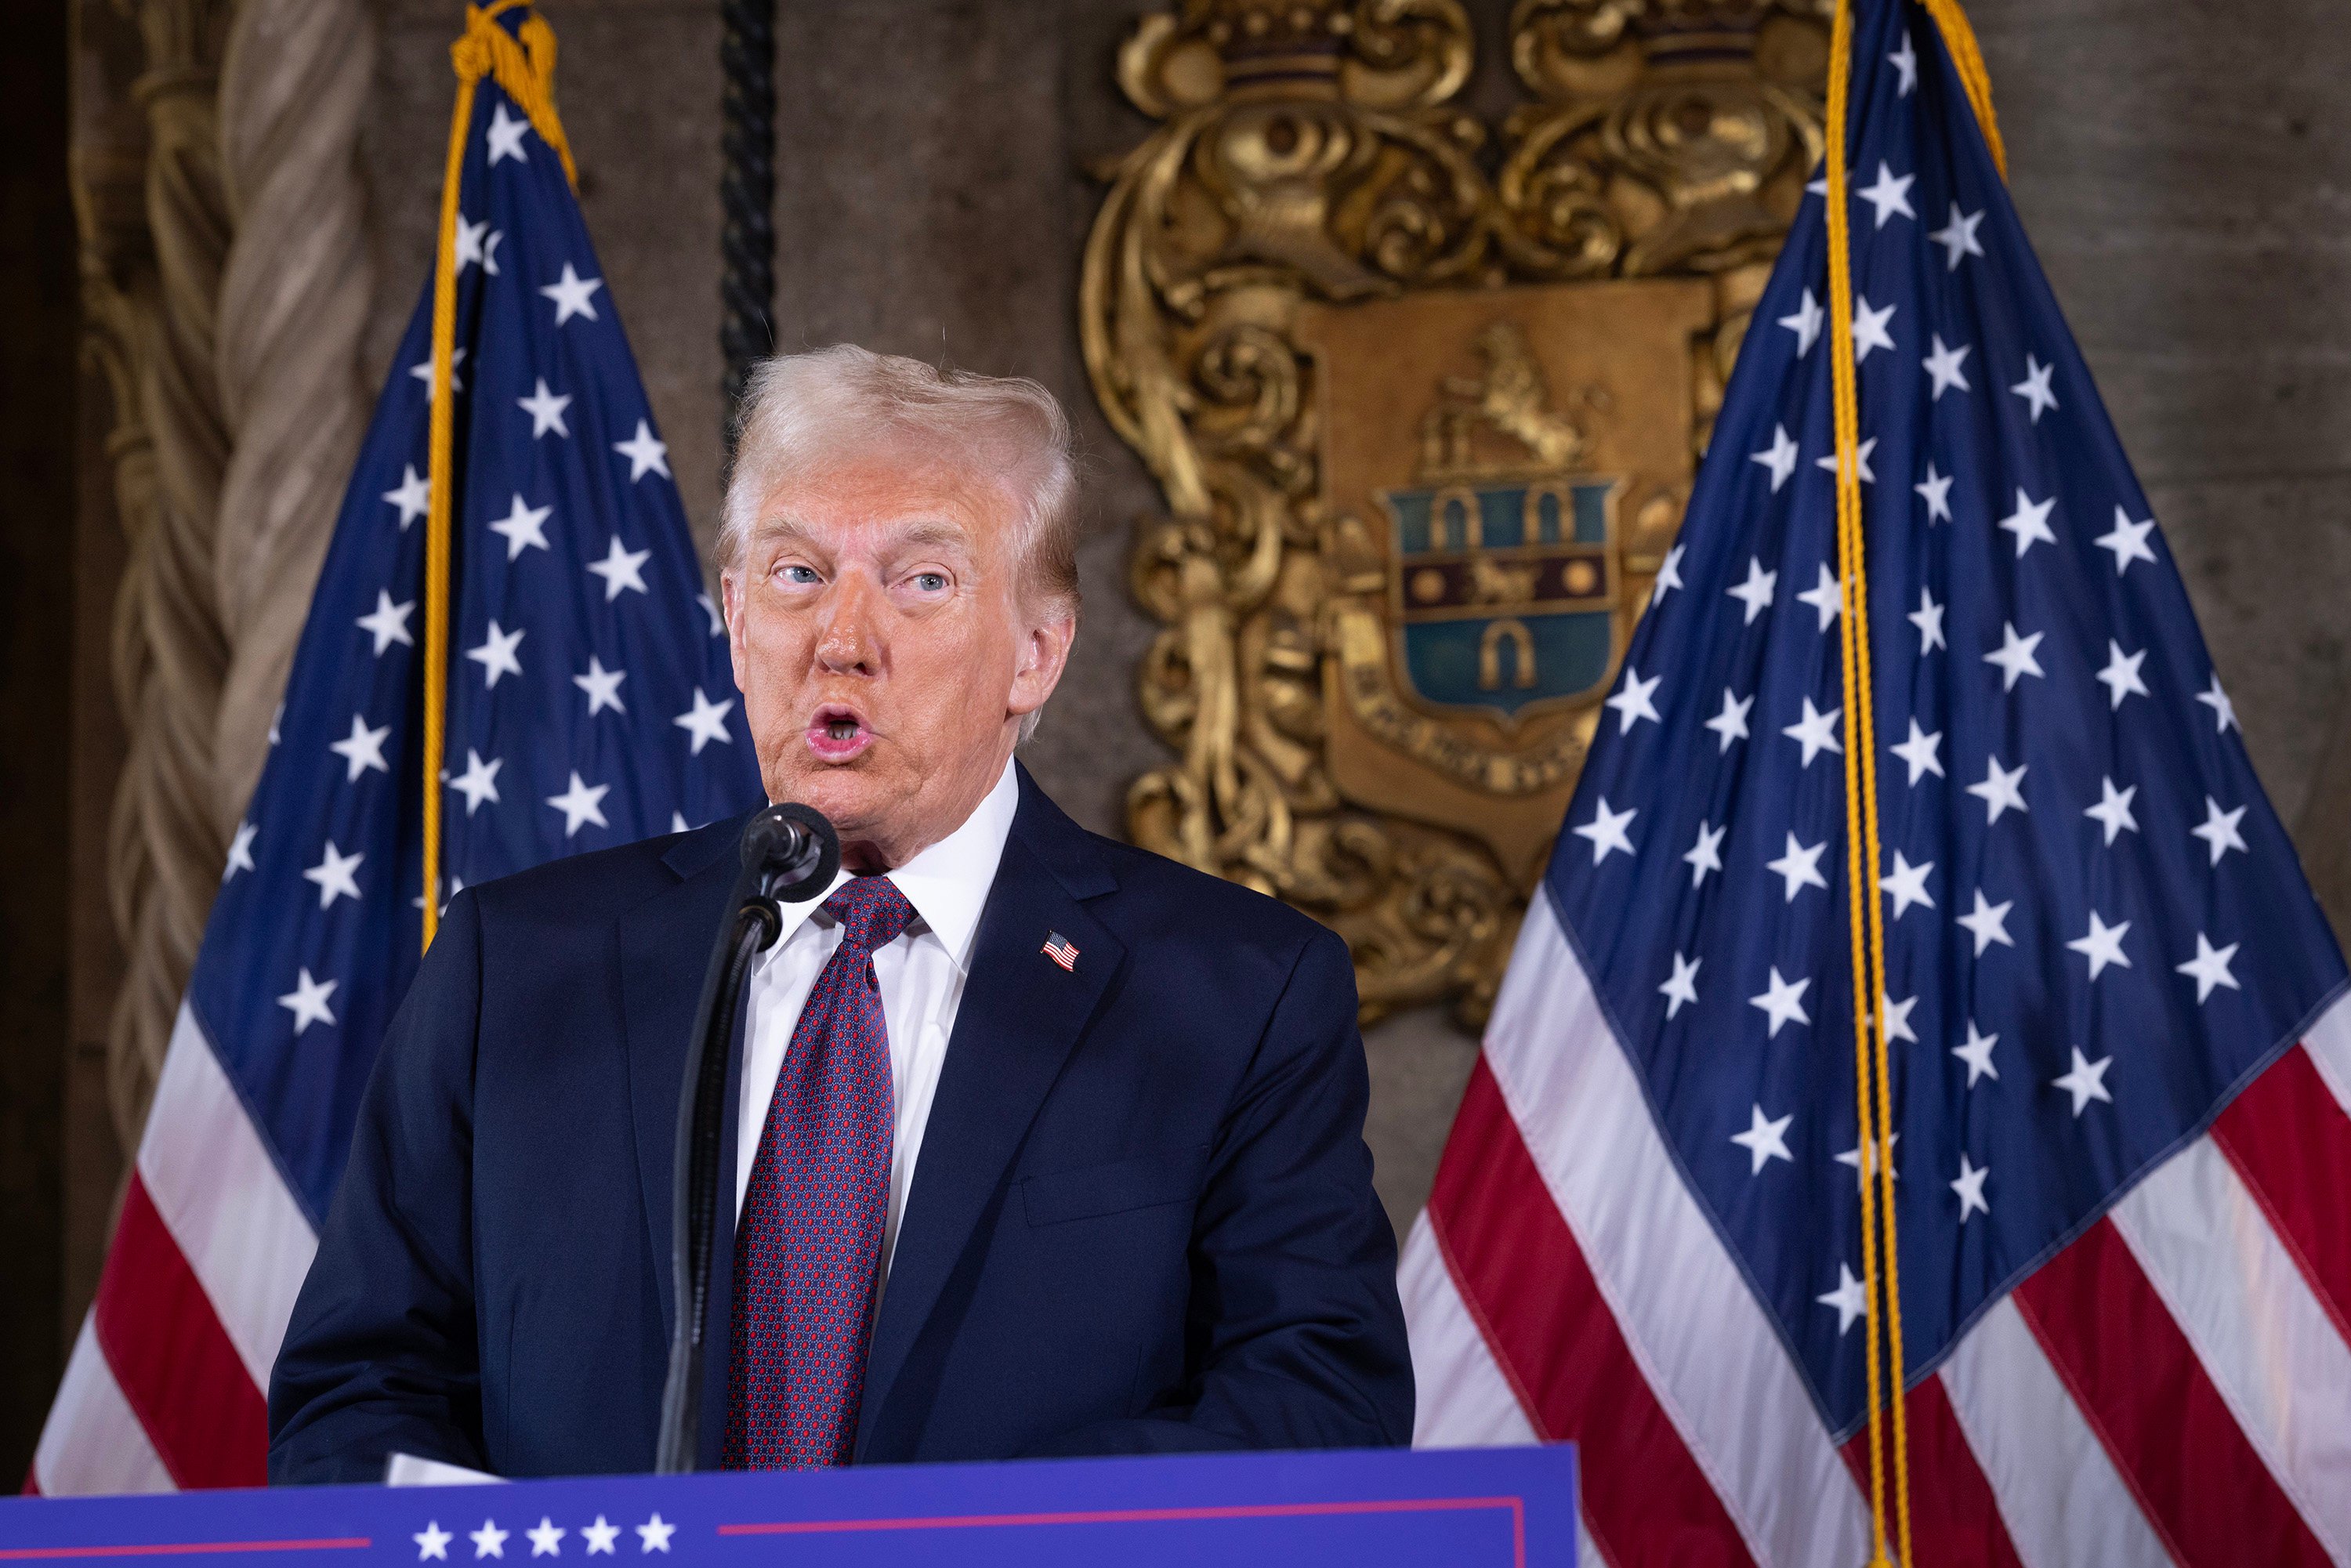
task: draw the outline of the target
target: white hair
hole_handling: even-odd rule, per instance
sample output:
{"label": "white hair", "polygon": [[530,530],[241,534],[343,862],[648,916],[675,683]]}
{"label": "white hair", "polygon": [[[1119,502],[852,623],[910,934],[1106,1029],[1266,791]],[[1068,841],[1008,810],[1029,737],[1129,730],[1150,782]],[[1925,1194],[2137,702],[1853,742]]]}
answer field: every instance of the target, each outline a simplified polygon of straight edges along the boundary
{"label": "white hair", "polygon": [[765,359],[752,371],[736,423],[736,448],[715,555],[722,571],[738,570],[760,507],[781,483],[851,443],[895,442],[949,459],[1001,485],[1019,510],[1019,554],[1027,566],[1029,591],[1074,617],[1080,605],[1076,554],[1079,485],[1069,420],[1052,393],[1034,380],[981,375],[841,344]]}

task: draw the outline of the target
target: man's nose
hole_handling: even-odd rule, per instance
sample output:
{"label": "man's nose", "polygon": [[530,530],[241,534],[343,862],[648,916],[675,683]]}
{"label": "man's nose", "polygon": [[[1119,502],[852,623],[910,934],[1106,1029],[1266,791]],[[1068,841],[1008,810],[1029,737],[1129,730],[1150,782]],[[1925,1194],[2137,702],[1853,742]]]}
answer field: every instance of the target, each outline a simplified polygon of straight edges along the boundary
{"label": "man's nose", "polygon": [[817,661],[829,674],[879,674],[883,649],[879,612],[883,607],[879,589],[862,574],[850,571],[837,580],[816,649]]}

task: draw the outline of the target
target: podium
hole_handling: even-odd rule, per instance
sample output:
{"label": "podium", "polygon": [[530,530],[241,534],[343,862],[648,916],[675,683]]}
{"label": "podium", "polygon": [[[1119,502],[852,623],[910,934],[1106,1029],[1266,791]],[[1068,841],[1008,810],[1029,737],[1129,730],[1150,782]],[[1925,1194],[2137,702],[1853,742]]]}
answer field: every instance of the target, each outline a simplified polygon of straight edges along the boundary
{"label": "podium", "polygon": [[941,1564],[1144,1568],[1317,1564],[1348,1568],[1573,1568],[1577,1539],[1573,1449],[1562,1447],[1181,1456],[767,1472],[564,1479],[458,1487],[287,1489],[118,1498],[0,1500],[0,1565],[175,1559],[205,1568],[246,1563],[278,1568],[389,1568],[392,1564],[617,1565],[793,1564],[797,1568],[894,1568]]}

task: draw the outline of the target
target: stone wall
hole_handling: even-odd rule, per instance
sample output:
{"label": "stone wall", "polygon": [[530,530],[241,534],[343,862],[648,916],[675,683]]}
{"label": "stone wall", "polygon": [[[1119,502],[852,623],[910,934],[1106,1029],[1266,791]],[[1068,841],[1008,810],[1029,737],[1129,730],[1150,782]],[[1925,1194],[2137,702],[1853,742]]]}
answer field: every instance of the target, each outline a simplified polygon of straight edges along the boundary
{"label": "stone wall", "polygon": [[[2152,7],[2129,0],[1974,0],[2022,210],[2177,554],[2262,774],[2340,919],[2351,915],[2351,743],[2335,745],[2346,668],[2345,600],[2351,588],[2351,123],[2337,86],[2351,70],[2351,37],[2323,2]],[[1131,674],[1151,630],[1123,590],[1127,526],[1156,503],[1147,475],[1094,413],[1075,342],[1076,258],[1100,192],[1087,172],[1132,147],[1149,128],[1116,94],[1113,51],[1144,0],[862,0],[851,5],[783,2],[779,49],[778,340],[793,348],[840,340],[1044,381],[1073,408],[1092,462],[1092,528],[1081,558],[1088,605],[1076,663],[1026,759],[1048,789],[1090,827],[1117,832],[1125,783],[1160,756],[1134,710]],[[698,528],[711,526],[720,444],[716,334],[717,19],[709,0],[564,0],[548,9],[561,36],[560,100],[581,171],[583,202]],[[447,109],[451,8],[436,0],[391,0],[370,152],[382,226],[384,288],[371,338],[379,371],[423,283]],[[1391,1213],[1401,1228],[1421,1202],[1475,1046],[1437,1014],[1395,1018],[1372,1032],[1373,1143]],[[1486,44],[1468,99],[1489,115],[1512,99],[1501,61],[1502,0],[1470,0]]]}

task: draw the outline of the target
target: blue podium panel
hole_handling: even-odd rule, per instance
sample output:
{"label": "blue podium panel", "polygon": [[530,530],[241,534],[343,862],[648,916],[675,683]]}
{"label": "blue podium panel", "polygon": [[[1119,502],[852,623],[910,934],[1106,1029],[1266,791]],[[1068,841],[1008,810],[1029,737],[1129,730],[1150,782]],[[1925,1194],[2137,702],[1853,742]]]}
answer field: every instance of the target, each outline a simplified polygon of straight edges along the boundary
{"label": "blue podium panel", "polygon": [[573,1479],[446,1488],[317,1488],[105,1499],[0,1500],[0,1563],[167,1558],[306,1568],[538,1563],[742,1565],[788,1562],[799,1568],[909,1568],[938,1564],[1152,1568],[1218,1564],[1451,1565],[1455,1568],[1573,1568],[1576,1533],[1573,1453],[1565,1446],[1542,1448],[1188,1456],[792,1472]]}

